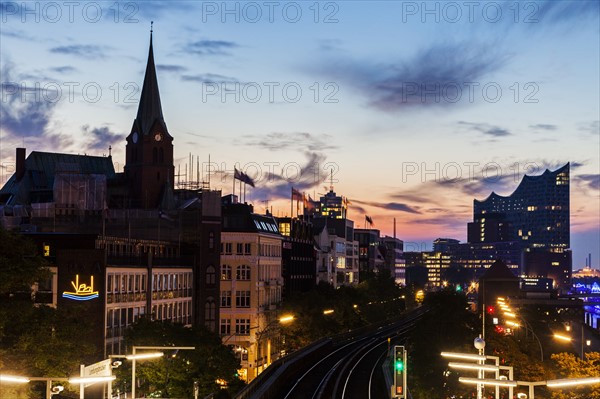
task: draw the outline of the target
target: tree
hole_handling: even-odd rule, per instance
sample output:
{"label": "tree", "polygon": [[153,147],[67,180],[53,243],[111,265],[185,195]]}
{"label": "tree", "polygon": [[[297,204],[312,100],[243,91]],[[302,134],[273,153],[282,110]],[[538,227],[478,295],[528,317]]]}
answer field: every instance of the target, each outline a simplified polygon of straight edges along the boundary
{"label": "tree", "polygon": [[[81,316],[81,308],[57,309],[43,305],[37,307],[32,298],[32,284],[49,278],[51,274],[44,259],[36,253],[35,245],[23,236],[8,232],[0,228],[0,367],[3,372],[26,376],[65,377],[76,374],[80,363],[90,362],[95,351],[94,346],[79,338],[91,332],[91,327]],[[39,397],[44,395],[37,390],[42,389],[41,384],[30,384],[21,392],[25,396],[28,389],[30,397]],[[2,397],[21,397],[16,394],[5,392],[3,386]]]}
{"label": "tree", "polygon": [[36,254],[35,246],[32,242],[21,235],[8,232],[0,226],[0,295],[3,296],[13,294],[24,289],[29,289],[35,282],[46,280],[51,275],[46,263],[43,258]]}
{"label": "tree", "polygon": [[[561,353],[550,355],[556,369],[557,378],[573,378],[594,377],[600,375],[600,352],[591,352],[585,354],[585,361],[571,353]],[[595,385],[575,388],[571,387],[559,390],[553,390],[551,399],[600,399],[600,384]]]}
{"label": "tree", "polygon": [[[216,380],[221,380],[225,382],[229,393],[237,392],[244,384],[237,377],[237,371],[240,367],[239,361],[230,349],[222,344],[219,336],[203,327],[186,328],[182,325],[165,322],[153,321],[148,318],[142,317],[126,331],[125,338],[127,346],[195,346],[196,350],[164,351],[166,355],[158,360],[138,362],[136,377],[141,385],[138,393],[159,394],[163,397],[193,397],[193,382],[198,382],[200,397],[220,391],[221,387]],[[119,375],[125,380],[130,374],[129,365],[119,368]]]}

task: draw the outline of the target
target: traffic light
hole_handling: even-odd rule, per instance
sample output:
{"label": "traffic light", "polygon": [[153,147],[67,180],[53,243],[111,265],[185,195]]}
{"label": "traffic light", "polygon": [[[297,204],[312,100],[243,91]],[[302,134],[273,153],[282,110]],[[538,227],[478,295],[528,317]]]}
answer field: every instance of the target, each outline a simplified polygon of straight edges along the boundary
{"label": "traffic light", "polygon": [[394,346],[394,372],[395,398],[402,399],[406,399],[406,352],[404,346]]}

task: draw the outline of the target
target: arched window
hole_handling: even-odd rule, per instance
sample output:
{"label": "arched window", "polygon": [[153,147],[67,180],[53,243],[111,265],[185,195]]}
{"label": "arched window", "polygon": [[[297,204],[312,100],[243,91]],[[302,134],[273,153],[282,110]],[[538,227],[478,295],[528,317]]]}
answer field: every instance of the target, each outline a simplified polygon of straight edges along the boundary
{"label": "arched window", "polygon": [[155,146],[153,149],[153,163],[157,163],[158,157],[158,150]]}
{"label": "arched window", "polygon": [[221,280],[231,280],[232,276],[232,271],[231,266],[227,265],[222,265],[221,270]]}
{"label": "arched window", "polygon": [[251,276],[250,270],[250,266],[248,265],[241,265],[237,267],[236,272],[236,279],[239,280],[250,280]]}
{"label": "arched window", "polygon": [[216,271],[214,266],[213,265],[209,265],[206,270],[206,284],[209,285],[214,285],[216,282]]}
{"label": "arched window", "polygon": [[163,148],[160,148],[159,151],[159,163],[163,163],[164,161],[164,152]]}
{"label": "arched window", "polygon": [[216,319],[216,304],[213,297],[209,297],[206,299],[205,308],[205,321],[208,322],[214,322]]}
{"label": "arched window", "polygon": [[205,304],[205,319],[208,320],[214,320],[216,317],[216,305],[213,297],[208,297]]}

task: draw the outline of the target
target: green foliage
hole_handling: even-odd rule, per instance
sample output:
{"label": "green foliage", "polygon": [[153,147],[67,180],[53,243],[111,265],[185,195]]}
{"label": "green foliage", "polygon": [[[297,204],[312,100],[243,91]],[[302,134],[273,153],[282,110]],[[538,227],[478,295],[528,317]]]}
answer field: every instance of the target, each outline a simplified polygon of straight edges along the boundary
{"label": "green foliage", "polygon": [[[49,278],[51,274],[44,259],[36,255],[34,245],[22,236],[10,233],[0,228],[0,369],[6,373],[36,377],[66,377],[77,374],[79,365],[91,362],[96,348],[80,338],[91,333],[91,327],[81,315],[85,313],[85,305],[66,309],[56,309],[45,305],[37,306],[33,303],[30,293],[32,284]],[[43,383],[27,385],[7,393],[2,386],[2,397],[43,397]]]}
{"label": "green foliage", "polygon": [[[551,358],[555,366],[557,374],[556,378],[574,378],[595,377],[600,375],[600,352],[586,353],[585,360],[583,360],[570,353],[565,353],[553,354]],[[561,389],[553,389],[551,399],[600,399],[600,384],[590,386],[572,387]]]}
{"label": "green foliage", "polygon": [[17,291],[28,290],[36,282],[45,280],[50,277],[50,273],[43,258],[36,256],[35,247],[33,243],[21,235],[8,232],[0,226],[0,297]]}
{"label": "green foliage", "polygon": [[[164,350],[165,356],[157,360],[137,361],[136,377],[140,386],[135,394],[158,394],[162,397],[193,397],[193,382],[197,380],[199,387],[199,397],[203,397],[211,393],[222,391],[215,380],[220,379],[226,381],[229,392],[235,392],[240,389],[243,384],[235,375],[240,366],[239,361],[230,349],[222,344],[219,336],[203,327],[187,328],[181,325],[164,322],[151,321],[147,318],[142,318],[126,331],[125,339],[128,347],[137,346],[195,346],[196,350]],[[124,364],[119,370],[120,380],[124,380],[129,377],[131,372],[128,364]]]}
{"label": "green foliage", "polygon": [[[307,345],[321,338],[333,335],[400,315],[404,308],[404,290],[400,289],[388,274],[380,273],[361,283],[356,287],[341,287],[335,290],[330,284],[320,283],[315,290],[301,294],[286,300],[282,307],[282,314],[292,314],[296,318],[293,322],[282,326],[282,333],[285,337],[285,345],[287,350],[294,350]],[[323,314],[323,310],[335,310],[329,314]]]}

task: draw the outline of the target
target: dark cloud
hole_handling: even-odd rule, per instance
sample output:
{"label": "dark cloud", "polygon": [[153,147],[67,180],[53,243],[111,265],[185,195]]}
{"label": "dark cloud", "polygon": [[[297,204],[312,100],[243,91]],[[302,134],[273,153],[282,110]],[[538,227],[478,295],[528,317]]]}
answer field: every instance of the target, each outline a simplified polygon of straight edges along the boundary
{"label": "dark cloud", "polygon": [[588,132],[593,135],[596,136],[600,135],[600,120],[597,120],[586,123],[584,123],[580,124],[579,130],[583,131]]}
{"label": "dark cloud", "polygon": [[105,58],[105,52],[106,48],[103,46],[93,45],[69,45],[65,46],[60,46],[51,48],[50,52],[54,53],[59,54],[71,55],[84,58],[94,59]]}
{"label": "dark cloud", "polygon": [[597,193],[600,189],[600,174],[582,174],[574,177],[574,180],[580,182],[589,189],[592,190],[596,191],[596,195],[598,194]]}
{"label": "dark cloud", "polygon": [[507,129],[485,123],[476,123],[461,121],[459,121],[458,124],[466,127],[470,130],[478,132],[488,136],[499,137],[504,137],[512,134]]}
{"label": "dark cloud", "polygon": [[472,41],[452,44],[434,45],[420,52],[410,60],[398,61],[393,64],[375,64],[370,61],[341,59],[329,60],[323,72],[339,81],[343,81],[344,85],[355,88],[366,96],[371,106],[384,111],[394,111],[416,107],[431,107],[450,106],[471,101],[469,91],[485,77],[500,69],[505,64],[506,58],[498,54],[488,45],[482,46]]}
{"label": "dark cloud", "polygon": [[421,213],[417,208],[418,207],[413,207],[403,203],[391,202],[385,203],[370,201],[364,201],[353,198],[349,201],[354,204],[359,204],[374,207],[391,211],[395,211],[418,214]]}
{"label": "dark cloud", "polygon": [[325,155],[315,152],[306,152],[307,161],[302,165],[296,162],[290,162],[276,166],[280,169],[275,172],[261,171],[259,176],[256,175],[257,171],[253,166],[247,165],[240,168],[251,177],[256,179],[256,186],[252,191],[252,198],[285,199],[289,199],[291,195],[291,189],[292,187],[302,192],[311,191],[325,182],[328,178],[328,174],[324,173],[321,167],[325,162]]}
{"label": "dark cloud", "polygon": [[84,137],[86,137],[87,149],[91,151],[98,150],[105,150],[107,153],[109,146],[113,147],[122,145],[122,142],[125,138],[125,134],[112,132],[108,127],[92,128],[88,125],[84,125],[81,129]]}
{"label": "dark cloud", "polygon": [[[39,86],[23,84],[21,76],[15,73],[14,67],[11,63],[7,63],[2,66],[1,76],[2,74],[4,81],[0,83],[0,87],[3,94],[3,98],[0,102],[0,117],[2,130],[7,133],[9,137],[43,136],[46,132],[57,101],[51,101],[58,98],[60,94],[50,90],[43,89]],[[15,80],[19,80],[19,84],[13,83]]]}
{"label": "dark cloud", "polygon": [[181,78],[184,81],[188,81],[201,83],[208,84],[226,84],[241,83],[238,79],[218,74],[206,73],[207,74],[189,75],[182,75]]}
{"label": "dark cloud", "polygon": [[78,70],[77,69],[71,66],[61,66],[57,67],[54,67],[50,68],[51,71],[63,74],[72,73],[76,72]]}
{"label": "dark cloud", "polygon": [[181,73],[186,71],[187,69],[186,67],[179,65],[175,65],[157,64],[156,67],[158,71],[170,73]]}
{"label": "dark cloud", "polygon": [[197,41],[188,43],[185,47],[185,51],[193,54],[200,55],[230,55],[230,50],[232,50],[239,47],[239,45],[235,43],[230,41],[218,40],[201,40]]}
{"label": "dark cloud", "polygon": [[534,10],[533,18],[541,23],[554,23],[571,22],[574,20],[581,22],[583,18],[597,18],[600,13],[600,2],[595,0],[562,1],[548,0],[538,2],[534,2],[537,6]]}
{"label": "dark cloud", "polygon": [[0,36],[2,36],[14,38],[22,40],[31,41],[35,40],[36,39],[32,36],[23,31],[14,29],[0,29]]}
{"label": "dark cloud", "polygon": [[529,126],[531,129],[538,130],[555,131],[557,129],[557,125],[549,124],[534,124],[536,125],[531,125]]}
{"label": "dark cloud", "polygon": [[263,136],[249,135],[243,136],[238,145],[255,147],[274,151],[278,151],[288,149],[295,149],[313,151],[320,151],[336,149],[338,148],[333,142],[331,136],[327,134],[316,135],[305,132],[273,132]]}

